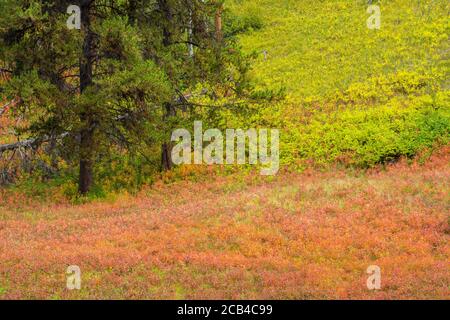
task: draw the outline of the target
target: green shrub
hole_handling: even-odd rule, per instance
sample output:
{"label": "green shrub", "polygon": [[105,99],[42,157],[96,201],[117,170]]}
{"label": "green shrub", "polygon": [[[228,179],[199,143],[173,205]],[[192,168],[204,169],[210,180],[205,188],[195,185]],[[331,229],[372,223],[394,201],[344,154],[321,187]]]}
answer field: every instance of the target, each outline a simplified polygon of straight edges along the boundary
{"label": "green shrub", "polygon": [[330,113],[315,113],[306,125],[298,126],[295,122],[291,123],[281,142],[281,153],[283,157],[284,163],[292,163],[301,160],[311,160],[317,164],[326,164],[336,162],[362,167],[370,167],[380,163],[385,163],[397,160],[401,156],[412,157],[424,148],[433,147],[435,142],[448,143],[450,124],[450,111],[448,107],[432,105],[414,105],[422,102],[423,99],[409,100],[410,106],[387,104],[382,106],[365,109],[351,109],[341,110]]}

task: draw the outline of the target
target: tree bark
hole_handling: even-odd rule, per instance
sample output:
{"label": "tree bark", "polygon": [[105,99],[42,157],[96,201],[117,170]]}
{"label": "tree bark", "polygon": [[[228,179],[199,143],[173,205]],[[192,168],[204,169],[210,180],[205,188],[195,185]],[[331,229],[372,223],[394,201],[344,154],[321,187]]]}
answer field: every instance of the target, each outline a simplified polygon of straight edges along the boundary
{"label": "tree bark", "polygon": [[168,171],[172,169],[171,149],[171,146],[167,143],[163,143],[162,147],[162,151],[161,162],[162,171]]}
{"label": "tree bark", "polygon": [[[162,144],[161,161],[161,167],[162,171],[167,171],[172,169],[173,165],[171,155],[172,151],[172,147],[173,147],[171,142],[165,142]],[[170,103],[166,103],[165,106],[165,112],[163,120],[165,120],[171,117],[175,116],[175,108]]]}
{"label": "tree bark", "polygon": [[[163,42],[164,46],[169,46],[171,42],[170,24],[173,18],[169,5],[166,0],[158,0],[158,3],[161,11],[162,11],[167,24],[163,24]],[[161,170],[166,171],[171,170],[173,166],[172,161],[171,154],[172,150],[172,146],[170,142],[164,142],[161,147]],[[175,115],[175,110],[173,106],[169,103],[164,103],[164,110],[163,121],[167,120],[170,117]]]}
{"label": "tree bark", "polygon": [[[80,132],[80,152],[79,175],[79,193],[84,195],[89,192],[93,184],[94,138],[94,125],[91,110],[88,108],[80,114],[80,119],[84,126]],[[90,15],[91,5],[92,1],[84,1],[81,7],[81,17],[82,29],[84,33],[84,39],[82,56],[80,60],[80,93],[82,94],[92,83],[93,72],[92,68],[94,53],[94,35],[91,29]]]}
{"label": "tree bark", "polygon": [[90,190],[93,183],[93,160],[92,153],[89,149],[92,147],[93,135],[90,130],[84,130],[81,132],[80,147],[80,162],[79,167],[80,165],[79,178],[79,190],[80,194],[87,194]]}
{"label": "tree bark", "polygon": [[170,24],[173,18],[169,3],[165,0],[158,0],[158,4],[159,8],[162,12],[167,23],[168,24],[163,24],[163,42],[164,46],[166,46],[170,45],[171,37],[171,35]]}
{"label": "tree bark", "polygon": [[223,38],[222,25],[222,21],[223,5],[220,5],[217,10],[216,13],[215,17],[216,41],[220,43],[222,42]]}
{"label": "tree bark", "polygon": [[36,146],[39,142],[39,140],[38,139],[30,138],[32,139],[27,139],[19,142],[1,145],[0,146],[0,154],[6,151],[13,151],[22,148],[32,148]]}
{"label": "tree bark", "polygon": [[136,0],[130,0],[129,3],[128,7],[129,17],[130,24],[133,25],[136,23],[137,19],[137,5],[138,5]]}

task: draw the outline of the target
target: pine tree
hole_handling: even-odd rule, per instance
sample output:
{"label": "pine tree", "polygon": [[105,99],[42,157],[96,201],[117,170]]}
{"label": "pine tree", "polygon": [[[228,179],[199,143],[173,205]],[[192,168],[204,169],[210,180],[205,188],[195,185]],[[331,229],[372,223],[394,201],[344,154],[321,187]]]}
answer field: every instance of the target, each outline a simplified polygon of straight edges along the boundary
{"label": "pine tree", "polygon": [[[169,119],[178,115],[178,109],[190,105],[185,93],[199,84],[230,85],[229,66],[235,64],[237,70],[244,70],[239,51],[230,49],[217,27],[223,5],[221,1],[183,0],[71,0],[67,1],[1,0],[0,7],[0,60],[10,67],[11,78],[4,89],[3,95],[18,102],[14,112],[26,118],[30,125],[24,131],[34,144],[63,138],[63,143],[79,162],[79,193],[86,194],[93,185],[95,163],[101,148],[116,144],[127,146],[144,141],[156,141],[152,137],[160,128],[166,136]],[[71,4],[80,7],[81,30],[67,28],[67,9]],[[170,168],[170,146],[164,142],[162,153],[162,167]]]}

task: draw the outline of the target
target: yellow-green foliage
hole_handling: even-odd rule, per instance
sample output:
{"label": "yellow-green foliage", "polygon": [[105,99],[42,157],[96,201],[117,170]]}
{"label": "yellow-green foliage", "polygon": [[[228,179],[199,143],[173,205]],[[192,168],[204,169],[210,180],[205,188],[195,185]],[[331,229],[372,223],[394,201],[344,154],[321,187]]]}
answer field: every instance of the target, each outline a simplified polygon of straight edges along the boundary
{"label": "yellow-green foliage", "polygon": [[[228,6],[239,15],[252,15],[259,14],[264,24],[262,29],[247,33],[241,37],[241,42],[246,50],[260,52],[260,57],[254,68],[254,74],[261,82],[270,86],[285,85],[292,96],[303,98],[312,95],[321,95],[333,92],[337,89],[346,89],[351,83],[363,81],[373,76],[424,66],[430,68],[442,59],[442,44],[448,41],[448,13],[450,6],[447,0],[401,0],[379,1],[381,12],[381,30],[369,30],[365,23],[370,14],[366,14],[367,0],[329,0],[325,1],[309,0],[282,0],[278,1],[266,0],[236,0]],[[262,51],[267,50],[267,60],[263,59]]]}
{"label": "yellow-green foliage", "polygon": [[[318,163],[326,163],[338,160],[346,163],[365,167],[394,160],[403,155],[410,157],[414,155],[424,147],[432,147],[437,139],[441,138],[444,143],[448,143],[448,134],[450,115],[449,111],[436,106],[434,101],[427,105],[423,105],[429,97],[425,96],[415,100],[396,102],[368,110],[350,109],[338,111],[329,114],[317,112],[303,128],[289,127],[287,131],[288,137],[283,139],[282,150],[285,162],[294,161],[298,159],[310,159]],[[403,107],[402,103],[411,103],[411,106]]]}
{"label": "yellow-green foliage", "polygon": [[259,0],[235,0],[228,3],[228,9],[241,17],[241,21],[262,21],[262,28],[245,32],[240,38],[244,50],[259,53],[252,74],[260,88],[277,89],[284,86],[287,90],[287,97],[285,101],[261,110],[255,115],[248,117],[246,125],[258,124],[280,128],[281,132],[281,154],[283,163],[296,163],[311,159],[316,163],[328,163],[338,161],[360,166],[368,166],[397,159],[400,155],[412,156],[425,147],[431,147],[437,141],[447,143],[450,123],[450,104],[448,86],[449,65],[448,60],[449,2],[445,0],[413,1],[409,0],[373,1],[381,7],[381,29],[372,31],[366,26],[368,1],[346,0],[323,1],[311,0],[283,0],[279,1]]}

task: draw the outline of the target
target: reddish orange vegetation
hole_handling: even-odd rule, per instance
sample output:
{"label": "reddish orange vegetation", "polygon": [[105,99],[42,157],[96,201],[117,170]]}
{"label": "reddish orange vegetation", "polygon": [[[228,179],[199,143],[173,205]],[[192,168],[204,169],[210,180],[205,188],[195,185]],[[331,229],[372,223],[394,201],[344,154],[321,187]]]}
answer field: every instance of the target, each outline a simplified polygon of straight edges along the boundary
{"label": "reddish orange vegetation", "polygon": [[[12,120],[8,117],[7,118],[6,113],[7,107],[4,112],[4,114],[1,114],[3,109],[1,110],[0,111],[0,143],[7,143],[3,141],[8,139],[5,139],[5,136],[10,136],[11,134],[9,131],[13,125],[13,124]],[[0,99],[0,110],[3,105],[5,103]]]}
{"label": "reddish orange vegetation", "polygon": [[[448,147],[424,165],[399,163],[384,170],[374,170],[363,174],[338,171],[321,173],[312,171],[301,174],[281,174],[269,182],[259,178],[221,177],[209,182],[185,182],[155,186],[136,197],[124,197],[112,203],[92,203],[78,206],[60,205],[15,208],[4,194],[0,206],[0,298],[66,298],[70,299],[97,298],[210,298],[289,299],[320,298],[360,298],[364,299],[429,298],[447,299],[450,295],[449,194],[449,151]],[[382,274],[382,290],[370,292],[366,286],[368,265],[380,265]],[[82,272],[81,290],[66,290],[66,272],[67,265],[79,265]]]}

